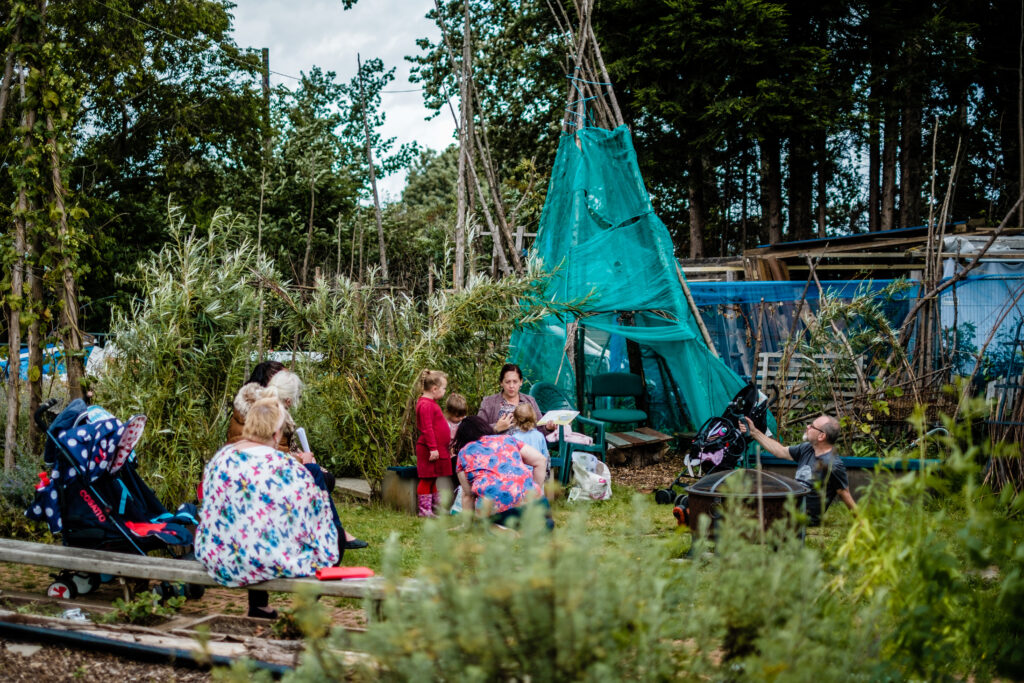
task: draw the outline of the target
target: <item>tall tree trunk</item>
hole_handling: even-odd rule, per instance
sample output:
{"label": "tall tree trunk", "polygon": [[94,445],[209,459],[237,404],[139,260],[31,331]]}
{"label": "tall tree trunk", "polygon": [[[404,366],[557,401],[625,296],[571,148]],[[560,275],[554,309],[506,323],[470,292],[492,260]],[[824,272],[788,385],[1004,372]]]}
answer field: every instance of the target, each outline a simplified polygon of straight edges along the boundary
{"label": "tall tree trunk", "polygon": [[811,212],[813,177],[811,157],[806,137],[800,133],[790,138],[789,153],[789,239],[806,239],[812,237],[812,216]]}
{"label": "tall tree trunk", "polygon": [[745,144],[740,158],[741,172],[741,184],[740,189],[741,205],[740,228],[740,243],[738,254],[742,255],[743,251],[746,247],[747,241],[749,210],[749,194],[751,190],[749,181],[750,171],[750,164],[749,147]]}
{"label": "tall tree trunk", "polygon": [[909,227],[920,225],[922,221],[921,190],[922,165],[921,154],[921,109],[917,102],[903,108],[902,115],[900,169],[901,204],[900,209],[900,227]]}
{"label": "tall tree trunk", "polygon": [[14,58],[16,49],[20,42],[20,37],[22,22],[22,17],[19,15],[16,22],[5,60],[2,82],[0,80],[0,126],[2,126],[8,103],[14,77]]}
{"label": "tall tree trunk", "polygon": [[706,209],[704,197],[704,170],[700,154],[694,151],[690,155],[688,166],[689,170],[688,194],[689,200],[689,224],[690,258],[704,258],[704,235],[706,220]]}
{"label": "tall tree trunk", "polygon": [[[11,294],[9,299],[7,408],[4,449],[4,470],[14,469],[20,407],[21,373],[20,351],[22,339],[20,315],[24,307],[23,298],[27,235],[31,227],[29,216],[32,209],[26,186],[22,185],[18,190],[14,220],[14,256],[11,267]],[[23,129],[30,131],[35,127],[36,113],[34,109],[24,109],[22,119]],[[28,131],[23,140],[24,160],[30,156],[29,150],[33,147],[32,136]],[[26,99],[23,93],[22,104],[24,108]]]}
{"label": "tall tree trunk", "polygon": [[469,31],[468,4],[465,10],[463,51],[459,82],[460,88],[459,143],[458,174],[456,187],[457,211],[455,238],[454,289],[459,292],[465,284],[466,252],[469,212],[467,199],[468,185],[468,160],[470,140],[468,133],[469,111],[469,90],[468,85],[469,75],[467,66],[469,62],[471,42]]}
{"label": "tall tree trunk", "polygon": [[79,322],[79,310],[74,272],[75,254],[69,252],[70,245],[68,221],[65,205],[65,190],[63,185],[60,159],[53,116],[46,114],[47,146],[50,151],[50,158],[53,202],[56,215],[58,240],[61,245],[62,304],[61,309],[61,330],[69,395],[73,399],[83,397],[82,381],[84,377],[83,350],[83,342]]}
{"label": "tall tree trunk", "polygon": [[[29,389],[29,415],[34,416],[42,401],[42,374],[43,358],[42,347],[44,342],[41,331],[41,315],[44,305],[44,290],[42,280],[42,267],[39,262],[39,258],[42,253],[42,245],[38,229],[30,239],[32,260],[26,264],[26,272],[31,311],[34,313],[29,321],[27,343],[29,351],[29,367],[28,371]],[[40,431],[34,419],[29,419],[29,442],[33,450],[37,451],[41,445],[39,441]]]}
{"label": "tall tree trunk", "polygon": [[304,256],[301,274],[301,281],[304,286],[309,286],[308,279],[308,269],[311,252],[311,247],[313,234],[315,203],[315,183],[316,173],[315,158],[311,161],[309,181],[310,208],[309,211],[307,232]]}
{"label": "tall tree trunk", "polygon": [[831,178],[832,165],[828,155],[826,131],[823,127],[816,132],[815,137],[817,196],[817,237],[822,238],[826,237],[828,200],[827,188]]}
{"label": "tall tree trunk", "polygon": [[898,117],[892,104],[888,104],[884,122],[883,135],[882,174],[880,220],[879,224],[881,230],[890,230],[896,227],[896,176],[898,137]]}
{"label": "tall tree trunk", "polygon": [[779,138],[770,136],[761,142],[761,193],[763,209],[765,234],[768,243],[777,244],[782,242],[782,193],[780,147]]}
{"label": "tall tree trunk", "polygon": [[[1020,24],[1021,38],[1018,49],[1018,92],[1017,121],[1018,143],[1018,165],[1019,171],[1018,176],[1019,188],[1024,189],[1024,4],[1020,4]],[[1024,227],[1024,204],[1018,212],[1018,227]]]}
{"label": "tall tree trunk", "polygon": [[[873,86],[868,102],[868,228],[871,233],[881,229],[880,203],[881,149],[880,130],[880,117],[879,95],[877,86]],[[874,63],[872,69],[872,75],[877,76]]]}

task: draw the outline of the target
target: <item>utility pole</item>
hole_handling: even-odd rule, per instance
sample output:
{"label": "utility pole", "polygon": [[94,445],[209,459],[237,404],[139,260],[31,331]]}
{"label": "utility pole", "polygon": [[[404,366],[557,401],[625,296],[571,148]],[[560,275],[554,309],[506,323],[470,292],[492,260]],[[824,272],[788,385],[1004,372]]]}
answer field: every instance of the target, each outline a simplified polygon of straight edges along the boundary
{"label": "utility pole", "polygon": [[377,230],[378,234],[381,270],[384,282],[389,279],[380,206],[379,197],[376,183],[371,141],[367,115],[367,104],[364,90],[361,63],[361,56],[357,53],[358,80],[362,105],[362,115],[366,147],[366,154],[369,172],[369,176],[373,195]]}
{"label": "utility pole", "polygon": [[[262,244],[262,217],[266,185],[266,175],[271,143],[270,122],[270,94],[269,71],[269,48],[264,47],[262,51],[262,82],[263,104],[263,148],[259,205],[257,227],[257,255],[261,254]],[[264,358],[264,297],[261,283],[259,297],[257,362],[262,362]]]}

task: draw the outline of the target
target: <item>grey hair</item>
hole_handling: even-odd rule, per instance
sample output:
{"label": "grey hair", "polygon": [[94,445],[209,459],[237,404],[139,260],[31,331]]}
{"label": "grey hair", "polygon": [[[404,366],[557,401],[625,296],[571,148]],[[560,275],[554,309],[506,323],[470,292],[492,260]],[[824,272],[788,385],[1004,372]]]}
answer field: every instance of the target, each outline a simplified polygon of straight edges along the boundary
{"label": "grey hair", "polygon": [[829,444],[836,444],[841,434],[840,425],[838,421],[835,417],[828,415],[822,415],[827,419],[821,430]]}
{"label": "grey hair", "polygon": [[300,401],[304,385],[300,378],[294,373],[288,370],[282,370],[273,375],[267,386],[276,390],[279,399],[292,407],[297,407]]}

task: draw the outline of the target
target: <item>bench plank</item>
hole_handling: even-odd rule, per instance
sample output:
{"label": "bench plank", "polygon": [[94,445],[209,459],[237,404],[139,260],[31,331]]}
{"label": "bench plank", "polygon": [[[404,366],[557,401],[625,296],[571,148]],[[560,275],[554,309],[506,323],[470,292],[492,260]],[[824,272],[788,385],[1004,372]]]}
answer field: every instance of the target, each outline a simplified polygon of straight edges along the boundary
{"label": "bench plank", "polygon": [[[202,564],[195,560],[181,560],[45,544],[0,538],[0,561],[76,571],[107,574],[120,577],[188,583],[202,586],[221,587],[206,571]],[[243,587],[247,589],[289,592],[296,592],[302,587],[309,586],[322,595],[357,598],[370,597],[376,600],[382,599],[386,591],[386,581],[379,577],[330,581],[320,581],[312,577],[276,579]]]}

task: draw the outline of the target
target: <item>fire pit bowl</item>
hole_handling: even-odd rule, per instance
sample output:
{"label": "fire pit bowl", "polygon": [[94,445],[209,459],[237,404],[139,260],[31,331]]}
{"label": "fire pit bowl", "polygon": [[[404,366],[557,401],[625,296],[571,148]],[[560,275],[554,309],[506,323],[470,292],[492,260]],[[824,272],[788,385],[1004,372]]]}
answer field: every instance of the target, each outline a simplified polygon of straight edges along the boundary
{"label": "fire pit bowl", "polygon": [[810,486],[791,478],[763,470],[736,469],[709,474],[687,488],[690,525],[695,540],[700,528],[700,518],[703,514],[711,519],[711,524],[707,526],[709,536],[713,537],[717,520],[721,517],[725,498],[740,498],[753,516],[757,515],[759,491],[763,507],[763,528],[767,529],[773,522],[786,517],[785,502],[790,495],[799,500],[810,492]]}

